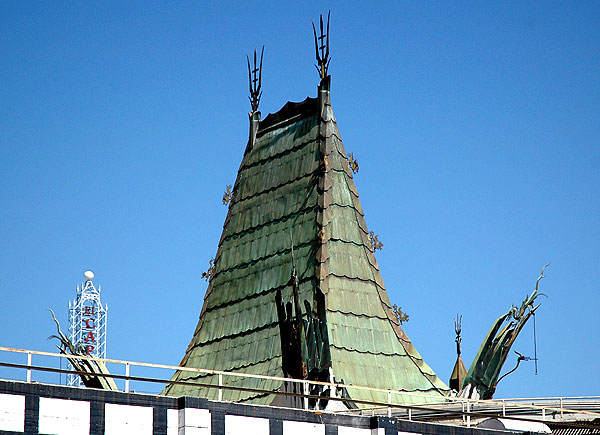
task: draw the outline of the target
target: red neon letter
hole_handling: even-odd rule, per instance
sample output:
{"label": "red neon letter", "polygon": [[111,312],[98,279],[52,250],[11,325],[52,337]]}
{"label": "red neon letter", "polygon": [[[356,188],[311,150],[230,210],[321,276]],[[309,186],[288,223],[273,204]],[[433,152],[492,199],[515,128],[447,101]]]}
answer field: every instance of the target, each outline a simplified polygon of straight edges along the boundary
{"label": "red neon letter", "polygon": [[87,345],[89,346],[86,346],[87,355],[90,355],[91,352],[95,350],[95,347],[91,345]]}
{"label": "red neon letter", "polygon": [[95,338],[94,337],[93,332],[89,331],[84,340],[86,342],[95,342]]}
{"label": "red neon letter", "polygon": [[[91,329],[95,328],[94,321],[96,320],[93,318],[86,318],[88,319],[84,319],[83,321],[85,325],[85,328]],[[90,324],[91,321],[91,326]]]}

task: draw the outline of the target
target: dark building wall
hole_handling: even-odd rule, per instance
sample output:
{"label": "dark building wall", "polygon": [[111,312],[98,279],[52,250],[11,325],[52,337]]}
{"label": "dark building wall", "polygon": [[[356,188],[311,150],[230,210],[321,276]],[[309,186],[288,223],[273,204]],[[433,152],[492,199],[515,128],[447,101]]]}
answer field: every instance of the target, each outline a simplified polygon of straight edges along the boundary
{"label": "dark building wall", "polygon": [[394,435],[400,433],[454,435],[483,435],[506,434],[506,432],[423,423],[392,418],[341,415],[310,412],[299,410],[209,401],[205,399],[186,397],[177,398],[133,393],[115,392],[51,385],[8,381],[0,381],[0,434],[20,434],[57,433],[107,435],[133,433],[137,435],[179,435],[183,434],[206,435],[244,434],[271,435]]}

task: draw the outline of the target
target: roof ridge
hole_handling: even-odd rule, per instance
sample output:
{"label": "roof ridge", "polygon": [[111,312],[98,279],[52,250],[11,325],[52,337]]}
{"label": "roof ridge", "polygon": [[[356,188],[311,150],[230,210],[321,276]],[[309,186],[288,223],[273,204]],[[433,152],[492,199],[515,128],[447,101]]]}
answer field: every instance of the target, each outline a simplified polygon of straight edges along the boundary
{"label": "roof ridge", "polygon": [[298,102],[287,101],[277,112],[269,113],[259,124],[259,130],[257,136],[273,127],[278,127],[283,123],[290,122],[293,118],[299,114],[304,114],[308,111],[316,109],[315,103],[316,103],[318,99],[307,96],[304,101]]}
{"label": "roof ridge", "polygon": [[[325,168],[321,176],[323,180],[319,185],[324,187],[320,194],[324,198],[318,202],[322,207],[322,214],[325,215],[327,208],[334,205],[345,206],[354,211],[355,224],[363,234],[368,234],[368,230],[360,204],[357,191],[353,181],[353,177],[342,163],[334,160],[342,160],[347,161],[347,154],[344,148],[331,107],[329,91],[320,91],[321,115],[319,119],[319,134],[323,159]],[[326,239],[321,241],[321,246],[326,243],[331,248],[330,242],[337,242],[362,248],[373,275],[372,279],[366,279],[356,276],[341,275],[347,279],[373,282],[382,289],[375,292],[386,318],[363,314],[363,317],[377,318],[389,324],[399,343],[414,366],[432,388],[438,392],[445,394],[434,381],[439,380],[444,385],[433,372],[427,373],[422,366],[426,364],[400,326],[394,322],[391,307],[372,249],[361,235],[360,241],[342,239],[324,231]],[[352,201],[351,205],[335,199],[333,188],[333,179],[326,180],[332,177],[334,172],[340,177]],[[321,257],[317,260],[321,268],[327,267],[327,271],[320,270],[318,275],[321,281],[328,279],[330,275],[340,276],[340,274],[332,271],[328,265],[330,257],[325,258]],[[330,346],[354,352],[359,351],[337,343],[335,338],[330,337]],[[347,372],[346,367],[336,369],[334,365],[334,376],[347,379],[347,375],[339,372]],[[324,229],[331,224],[334,217],[330,216],[330,221],[320,223]],[[326,312],[331,313],[341,310],[333,310],[328,307]],[[385,293],[387,301],[383,299]]]}

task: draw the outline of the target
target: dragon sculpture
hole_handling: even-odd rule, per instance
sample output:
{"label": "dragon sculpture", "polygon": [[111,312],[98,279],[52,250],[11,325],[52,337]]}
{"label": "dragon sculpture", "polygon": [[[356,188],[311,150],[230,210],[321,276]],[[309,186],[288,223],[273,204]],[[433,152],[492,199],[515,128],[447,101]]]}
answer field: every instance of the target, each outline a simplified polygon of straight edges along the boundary
{"label": "dragon sculpture", "polygon": [[[114,381],[110,376],[110,373],[102,361],[91,359],[71,358],[67,357],[73,368],[79,375],[84,385],[89,388],[94,388],[115,391],[119,391]],[[59,322],[55,316],[53,310],[48,309],[57,327],[57,335],[50,335],[48,339],[56,338],[60,341],[60,345],[56,345],[61,354],[85,357],[87,356],[82,345],[74,345],[71,341],[61,330]]]}
{"label": "dragon sculpture", "polygon": [[[548,264],[543,267],[540,275],[536,282],[535,289],[530,296],[526,297],[519,308],[512,306],[510,310],[495,321],[486,336],[473,361],[463,382],[462,387],[458,395],[461,397],[477,399],[491,399],[498,385],[500,371],[506,360],[512,346],[518,335],[530,317],[535,315],[535,312],[540,305],[535,305],[536,298],[544,294],[539,292],[539,282],[545,277],[544,271]],[[517,353],[519,357],[518,363],[528,358]],[[506,374],[512,373],[515,369]]]}

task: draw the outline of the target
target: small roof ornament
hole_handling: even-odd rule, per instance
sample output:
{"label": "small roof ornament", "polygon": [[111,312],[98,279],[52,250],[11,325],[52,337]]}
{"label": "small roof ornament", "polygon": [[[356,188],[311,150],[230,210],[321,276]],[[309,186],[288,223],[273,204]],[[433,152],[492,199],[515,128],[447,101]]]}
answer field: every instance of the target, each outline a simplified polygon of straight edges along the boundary
{"label": "small roof ornament", "polygon": [[457,315],[454,321],[456,337],[455,340],[457,348],[457,359],[450,378],[449,383],[450,388],[451,388],[457,392],[461,391],[463,384],[467,374],[467,371],[461,356],[461,344],[462,340],[461,336],[462,326],[462,316],[458,314]]}
{"label": "small roof ornament", "polygon": [[256,112],[258,109],[260,101],[262,94],[261,88],[262,74],[262,65],[264,50],[264,44],[261,51],[260,62],[257,67],[257,53],[256,49],[254,50],[253,67],[251,70],[250,62],[247,55],[247,62],[249,78],[249,86],[250,96],[248,97],[250,101],[252,109],[252,113]]}
{"label": "small roof ornament", "polygon": [[456,318],[454,321],[456,337],[455,340],[457,347],[457,356],[460,357],[461,355],[461,344],[462,340],[461,336],[462,328],[462,315],[457,314]]}
{"label": "small roof ornament", "polygon": [[320,15],[320,33],[318,37],[317,34],[314,22],[312,22],[315,46],[316,58],[318,65],[315,65],[321,79],[325,79],[328,75],[328,69],[331,59],[329,56],[329,33],[330,11],[328,12],[327,21],[326,32],[324,32],[323,14]]}

